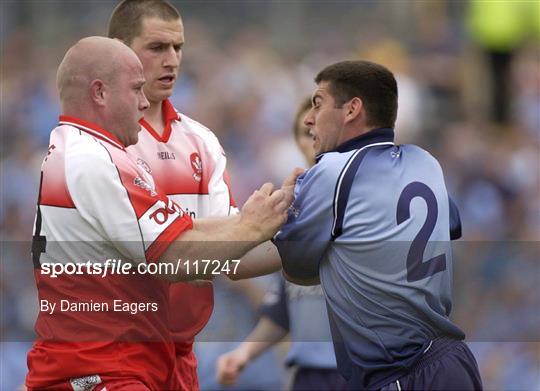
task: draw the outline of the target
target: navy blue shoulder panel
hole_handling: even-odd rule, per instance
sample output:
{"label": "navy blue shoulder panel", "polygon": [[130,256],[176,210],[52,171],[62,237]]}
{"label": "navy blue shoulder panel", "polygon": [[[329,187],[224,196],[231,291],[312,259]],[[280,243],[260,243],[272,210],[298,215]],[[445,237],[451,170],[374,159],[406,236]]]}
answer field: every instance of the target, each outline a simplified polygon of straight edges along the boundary
{"label": "navy blue shoulder panel", "polygon": [[456,205],[450,196],[449,199],[450,221],[450,236],[451,240],[456,240],[462,237],[462,226],[459,211]]}
{"label": "navy blue shoulder panel", "polygon": [[357,150],[349,159],[339,175],[334,194],[333,210],[334,212],[334,221],[331,234],[332,240],[333,241],[342,234],[343,225],[345,213],[352,185],[358,169],[364,158],[368,152],[369,148]]}

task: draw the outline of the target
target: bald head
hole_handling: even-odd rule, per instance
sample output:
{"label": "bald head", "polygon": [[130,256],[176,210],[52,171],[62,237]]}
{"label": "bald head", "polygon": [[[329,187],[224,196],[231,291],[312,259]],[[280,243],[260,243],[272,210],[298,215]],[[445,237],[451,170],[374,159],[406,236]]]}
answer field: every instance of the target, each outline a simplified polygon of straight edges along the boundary
{"label": "bald head", "polygon": [[73,105],[79,106],[89,99],[88,89],[93,80],[97,79],[107,83],[112,83],[117,76],[123,72],[125,67],[134,66],[140,63],[135,53],[128,47],[120,41],[108,38],[95,36],[82,39],[69,49],[59,67],[57,73],[57,85],[62,106],[68,108]]}
{"label": "bald head", "polygon": [[68,50],[58,69],[57,76],[57,84],[60,95],[62,114],[90,122],[108,131],[114,135],[126,146],[136,144],[140,128],[139,121],[142,117],[149,104],[143,92],[143,86],[145,82],[142,64],[135,53],[127,46],[120,41],[102,37],[89,37],[81,40]]}

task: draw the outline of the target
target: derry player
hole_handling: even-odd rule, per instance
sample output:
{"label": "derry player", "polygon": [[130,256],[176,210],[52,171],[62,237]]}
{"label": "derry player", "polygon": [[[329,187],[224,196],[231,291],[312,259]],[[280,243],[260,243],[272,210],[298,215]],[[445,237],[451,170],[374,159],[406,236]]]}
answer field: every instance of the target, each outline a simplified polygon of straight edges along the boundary
{"label": "derry player", "polygon": [[[109,21],[108,36],[121,40],[133,49],[143,64],[146,81],[144,91],[151,106],[146,110],[138,143],[129,148],[129,152],[138,157],[167,195],[182,206],[193,218],[212,216],[226,216],[237,211],[230,189],[226,168],[226,158],[217,137],[207,128],[183,114],[178,113],[168,99],[173,92],[182,57],[182,48],[184,44],[184,31],[181,16],[174,6],[164,0],[124,0],[114,10]],[[192,349],[194,338],[207,322],[213,310],[213,290],[211,282],[193,284],[181,283],[172,285],[170,291],[170,308],[182,308],[182,311],[171,311],[171,330],[176,341],[177,373],[184,389],[198,389],[196,369],[196,359]],[[273,272],[281,267],[280,259],[275,248],[271,244],[268,250],[263,251],[264,259],[258,259],[256,264],[249,264],[243,260],[236,275],[228,275],[233,279],[239,278],[242,272],[247,277]]]}

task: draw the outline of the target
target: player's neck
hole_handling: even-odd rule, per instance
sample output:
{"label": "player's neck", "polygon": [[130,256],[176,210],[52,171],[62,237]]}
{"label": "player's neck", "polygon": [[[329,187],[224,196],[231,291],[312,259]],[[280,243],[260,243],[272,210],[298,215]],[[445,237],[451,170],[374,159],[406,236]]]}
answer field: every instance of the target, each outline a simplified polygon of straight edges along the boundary
{"label": "player's neck", "polygon": [[156,132],[162,137],[165,127],[162,110],[162,106],[163,102],[159,102],[155,103],[152,102],[149,108],[145,111],[144,116],[145,121],[149,123]]}

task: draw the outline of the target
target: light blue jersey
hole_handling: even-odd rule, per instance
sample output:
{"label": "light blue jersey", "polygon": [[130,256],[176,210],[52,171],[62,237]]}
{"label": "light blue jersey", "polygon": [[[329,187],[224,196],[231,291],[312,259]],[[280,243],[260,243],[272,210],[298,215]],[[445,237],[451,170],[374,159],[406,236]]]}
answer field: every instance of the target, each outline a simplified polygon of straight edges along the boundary
{"label": "light blue jersey", "polygon": [[297,366],[302,368],[325,369],[336,370],[336,360],[329,325],[324,295],[320,285],[306,287],[293,284],[282,279],[276,288],[267,293],[259,312],[284,329],[289,331],[291,336],[291,344],[285,362],[289,366]]}
{"label": "light blue jersey", "polygon": [[412,145],[393,145],[393,129],[376,129],[343,144],[334,151],[319,156],[317,164],[300,177],[295,188],[295,199],[287,222],[275,238],[287,274],[296,279],[320,278],[327,304],[331,331],[339,370],[350,383],[365,388],[378,388],[402,376],[417,360],[436,337],[444,335],[459,339],[464,339],[464,333],[448,319],[451,307],[452,261],[450,239],[460,236],[459,214],[448,196],[441,168],[436,159],[423,149]]}

